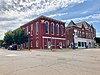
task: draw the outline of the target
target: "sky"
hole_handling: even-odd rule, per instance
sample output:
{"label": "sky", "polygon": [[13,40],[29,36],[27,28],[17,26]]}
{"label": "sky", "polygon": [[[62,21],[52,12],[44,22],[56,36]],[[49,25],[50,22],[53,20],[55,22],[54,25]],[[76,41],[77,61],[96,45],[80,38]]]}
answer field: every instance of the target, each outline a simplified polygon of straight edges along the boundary
{"label": "sky", "polygon": [[72,20],[76,23],[84,21],[88,22],[88,23],[93,25],[96,30],[96,36],[99,37],[100,37],[100,24],[99,26],[100,22],[100,0],[0,0],[0,39],[3,39],[4,35],[4,33],[10,30],[13,30],[30,21],[42,15],[49,17],[66,22],[66,27],[71,20]]}

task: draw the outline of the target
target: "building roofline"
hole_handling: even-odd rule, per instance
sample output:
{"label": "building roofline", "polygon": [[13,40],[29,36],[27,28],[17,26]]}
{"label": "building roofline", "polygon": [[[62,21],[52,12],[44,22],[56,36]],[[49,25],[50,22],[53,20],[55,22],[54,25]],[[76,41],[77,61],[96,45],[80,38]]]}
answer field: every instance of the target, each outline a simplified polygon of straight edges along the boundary
{"label": "building roofline", "polygon": [[42,18],[46,18],[57,21],[58,22],[66,24],[65,23],[67,22],[63,22],[59,20],[58,20],[48,17],[47,17],[43,15],[40,16],[32,20],[25,24],[20,27],[22,27],[38,19],[44,17]]}

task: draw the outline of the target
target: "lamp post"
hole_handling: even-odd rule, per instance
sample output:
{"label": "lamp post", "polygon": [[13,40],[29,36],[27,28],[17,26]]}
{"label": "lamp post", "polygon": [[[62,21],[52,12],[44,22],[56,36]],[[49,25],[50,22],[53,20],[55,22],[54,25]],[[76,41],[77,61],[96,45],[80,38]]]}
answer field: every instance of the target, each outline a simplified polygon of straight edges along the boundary
{"label": "lamp post", "polygon": [[30,50],[30,32],[28,32],[28,50]]}
{"label": "lamp post", "polygon": [[73,33],[73,43],[72,48],[75,49],[75,45],[74,41],[75,37],[75,33]]}
{"label": "lamp post", "polygon": [[52,49],[52,33],[51,35],[51,51]]}

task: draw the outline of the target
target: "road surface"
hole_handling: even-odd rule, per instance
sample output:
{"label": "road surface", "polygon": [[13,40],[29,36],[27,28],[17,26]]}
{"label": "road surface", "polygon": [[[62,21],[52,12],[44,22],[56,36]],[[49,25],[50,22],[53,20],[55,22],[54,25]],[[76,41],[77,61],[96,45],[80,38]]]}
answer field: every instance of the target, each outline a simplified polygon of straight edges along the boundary
{"label": "road surface", "polygon": [[32,50],[31,52],[29,51],[12,51],[8,50],[0,49],[0,75],[100,75],[100,49],[82,49],[67,51],[67,49],[64,49],[64,52],[63,50],[59,52],[58,50],[58,52],[44,51],[46,50],[42,51],[38,50],[40,51]]}

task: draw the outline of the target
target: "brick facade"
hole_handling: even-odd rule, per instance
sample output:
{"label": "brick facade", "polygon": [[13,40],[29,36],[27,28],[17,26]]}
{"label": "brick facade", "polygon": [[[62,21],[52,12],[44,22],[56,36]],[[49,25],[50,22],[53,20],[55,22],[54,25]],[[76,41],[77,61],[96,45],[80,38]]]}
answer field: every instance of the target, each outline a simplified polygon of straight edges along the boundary
{"label": "brick facade", "polygon": [[[41,16],[28,23],[20,27],[24,28],[25,33],[28,35],[28,32],[30,32],[30,37],[29,35],[30,39],[31,45],[30,44],[32,50],[33,49],[40,49],[55,48],[53,49],[60,48],[66,48],[66,44],[65,33],[65,23],[54,19],[43,16]],[[28,47],[28,43],[25,43],[24,46],[26,49]]]}
{"label": "brick facade", "polygon": [[67,47],[71,47],[71,45],[74,45],[79,48],[85,48],[86,46],[90,47],[94,47],[95,46],[95,42],[94,38],[96,37],[96,31],[94,27],[86,22],[82,22],[75,24],[72,20],[66,28],[66,37],[67,35],[66,39],[67,43]]}

